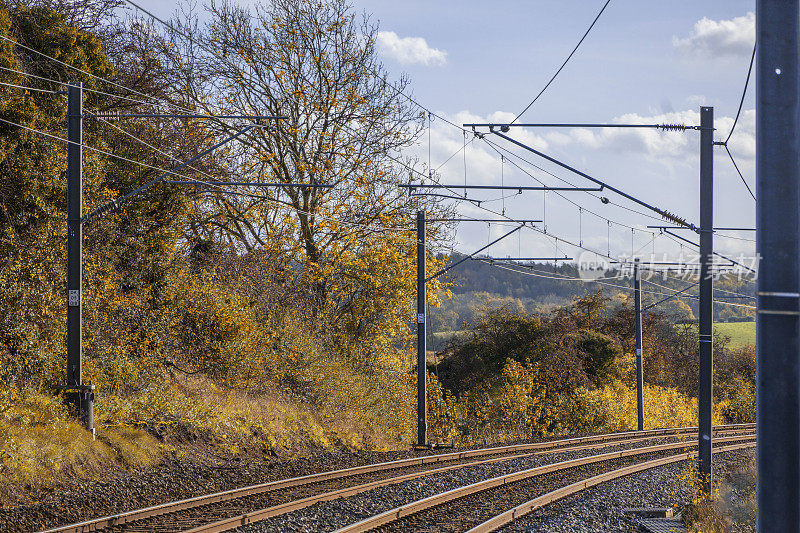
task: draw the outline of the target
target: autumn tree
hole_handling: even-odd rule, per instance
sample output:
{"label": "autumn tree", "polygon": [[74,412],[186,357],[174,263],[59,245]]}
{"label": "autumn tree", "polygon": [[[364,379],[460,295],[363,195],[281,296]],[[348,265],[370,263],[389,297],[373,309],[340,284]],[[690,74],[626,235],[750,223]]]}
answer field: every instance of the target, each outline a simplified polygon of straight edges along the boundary
{"label": "autumn tree", "polygon": [[[149,53],[131,31],[124,39],[108,26],[103,37],[69,24],[69,20],[89,28],[113,3],[89,0],[72,4],[53,2],[51,7],[0,6],[0,33],[21,45],[5,40],[0,43],[0,79],[8,85],[0,87],[0,160],[0,280],[5,289],[0,297],[0,310],[6,319],[0,326],[0,353],[7,382],[25,380],[25,386],[61,383],[65,341],[66,145],[63,141],[66,125],[66,98],[60,92],[70,80],[84,84],[84,156],[83,175],[84,214],[156,176],[159,168],[189,157],[209,136],[181,134],[176,125],[121,124],[102,117],[122,109],[153,110],[151,99],[161,95],[147,71],[134,57]],[[115,347],[126,346],[129,351],[141,349],[136,341],[166,284],[186,209],[183,192],[176,187],[155,187],[120,210],[95,219],[84,227],[84,289],[87,363],[91,366],[94,358],[116,358]],[[139,68],[139,89],[149,91],[133,98],[119,86]],[[111,32],[118,47],[110,47],[121,56],[112,59],[106,54]],[[142,140],[148,144],[149,158],[142,157]],[[125,64],[121,71],[114,66]]]}
{"label": "autumn tree", "polygon": [[[204,25],[191,16],[175,22],[176,31],[167,33],[164,49],[174,67],[174,82],[194,108],[208,114],[282,116],[249,133],[225,152],[224,169],[215,177],[226,181],[283,183],[277,188],[234,188],[237,194],[223,194],[219,188],[207,188],[199,200],[188,230],[191,235],[209,240],[228,242],[247,253],[260,249],[277,249],[296,266],[336,329],[352,339],[400,332],[400,325],[411,316],[415,254],[412,214],[423,205],[431,212],[442,212],[435,202],[411,198],[396,185],[409,179],[409,171],[399,164],[404,149],[412,146],[420,132],[422,113],[403,93],[410,91],[406,77],[392,82],[377,57],[375,46],[377,26],[354,12],[346,1],[275,0],[250,8],[211,2]],[[428,240],[433,243],[444,235],[444,226],[433,223]],[[231,134],[237,125],[220,122],[215,126]]]}

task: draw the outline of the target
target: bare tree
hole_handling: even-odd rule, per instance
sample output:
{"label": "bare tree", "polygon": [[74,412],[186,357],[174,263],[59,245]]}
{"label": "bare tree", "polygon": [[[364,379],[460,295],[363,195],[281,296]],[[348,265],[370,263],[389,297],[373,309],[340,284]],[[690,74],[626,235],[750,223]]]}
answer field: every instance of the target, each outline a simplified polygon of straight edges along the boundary
{"label": "bare tree", "polygon": [[[280,249],[307,275],[324,301],[333,301],[337,316],[352,318],[351,327],[361,331],[372,318],[406,311],[396,303],[413,293],[413,269],[415,254],[412,213],[423,204],[429,212],[444,213],[436,200],[410,196],[396,185],[413,178],[403,164],[403,151],[415,143],[425,123],[425,113],[404,94],[411,90],[406,76],[392,83],[375,50],[377,27],[366,15],[357,15],[345,0],[273,0],[250,9],[223,2],[209,5],[203,26],[191,13],[174,22],[164,49],[173,65],[173,83],[194,109],[210,114],[276,116],[286,119],[267,122],[221,152],[216,180],[255,183],[281,183],[282,187],[248,188],[207,188],[197,206],[189,230],[199,238],[225,241],[247,252],[261,248]],[[222,133],[233,133],[240,125],[220,120],[213,125]],[[432,225],[431,242],[445,235],[445,225]],[[399,310],[386,313],[391,304]]]}
{"label": "bare tree", "polygon": [[227,3],[210,5],[210,19],[204,31],[197,32],[195,22],[185,19],[180,27],[186,34],[193,30],[191,52],[172,58],[180,60],[181,83],[189,82],[193,105],[210,113],[283,116],[288,117],[248,136],[245,142],[227,153],[230,180],[331,185],[330,189],[287,186],[258,192],[259,198],[222,196],[214,197],[214,209],[207,213],[208,221],[246,247],[266,244],[265,236],[286,231],[285,210],[275,208],[284,204],[296,213],[296,232],[307,260],[319,261],[331,242],[351,230],[323,223],[327,214],[349,223],[380,225],[381,218],[396,209],[408,207],[408,200],[396,186],[400,176],[394,160],[419,134],[422,122],[419,109],[400,93],[410,90],[406,77],[391,85],[375,51],[376,25],[356,15],[344,0],[326,2],[276,0],[250,10]]}

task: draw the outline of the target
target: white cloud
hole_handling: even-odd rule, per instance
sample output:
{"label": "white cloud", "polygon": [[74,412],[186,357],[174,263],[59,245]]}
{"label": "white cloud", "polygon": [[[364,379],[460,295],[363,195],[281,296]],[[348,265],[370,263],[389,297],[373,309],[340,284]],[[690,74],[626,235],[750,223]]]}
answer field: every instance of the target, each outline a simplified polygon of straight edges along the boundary
{"label": "white cloud", "polygon": [[704,95],[691,95],[686,98],[686,102],[691,105],[694,106],[704,105],[709,99]]}
{"label": "white cloud", "polygon": [[746,15],[728,20],[715,21],[704,17],[704,18],[696,22],[692,31],[689,36],[685,38],[673,37],[673,46],[683,53],[693,56],[716,57],[749,55],[752,51],[755,38],[755,14],[751,12]]}
{"label": "white cloud", "polygon": [[387,31],[379,31],[377,35],[377,47],[380,54],[395,60],[402,64],[421,64],[427,66],[440,66],[445,64],[447,60],[447,52],[445,51],[430,47],[424,38],[418,37],[399,37],[395,32]]}

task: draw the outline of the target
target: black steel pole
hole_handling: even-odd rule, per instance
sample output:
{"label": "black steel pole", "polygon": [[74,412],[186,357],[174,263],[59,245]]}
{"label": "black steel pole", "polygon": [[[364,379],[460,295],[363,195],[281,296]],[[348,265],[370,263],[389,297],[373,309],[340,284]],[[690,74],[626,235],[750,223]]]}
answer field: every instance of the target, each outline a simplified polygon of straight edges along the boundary
{"label": "black steel pole", "polygon": [[713,324],[713,281],[710,269],[713,259],[713,133],[714,118],[712,107],[701,107],[700,160],[700,256],[699,315],[699,368],[698,387],[699,441],[699,470],[703,491],[707,494],[711,494],[712,422]]}
{"label": "black steel pole", "polygon": [[637,427],[640,432],[644,429],[643,377],[643,363],[642,340],[642,317],[641,294],[641,275],[639,258],[634,259],[634,288],[635,324],[637,387],[637,418],[638,422]]}
{"label": "black steel pole", "polygon": [[798,332],[798,302],[800,287],[798,276],[798,211],[800,171],[800,95],[798,50],[800,46],[798,1],[757,0],[756,7],[757,70],[756,76],[756,238],[759,257],[757,333],[757,410],[758,530],[763,533],[800,531],[800,397],[800,376]]}
{"label": "black steel pole", "polygon": [[426,227],[424,211],[420,210],[417,214],[417,382],[417,413],[418,417],[417,426],[418,431],[417,442],[418,447],[427,446],[427,417],[426,406],[427,402],[426,391],[426,264],[425,233]]}
{"label": "black steel pole", "polygon": [[89,388],[84,386],[82,380],[82,197],[82,84],[78,82],[68,84],[68,110],[67,117],[68,127],[67,182],[67,283],[68,296],[67,317],[67,382],[65,392],[65,399],[73,415],[80,419],[87,428],[93,431],[93,394]]}

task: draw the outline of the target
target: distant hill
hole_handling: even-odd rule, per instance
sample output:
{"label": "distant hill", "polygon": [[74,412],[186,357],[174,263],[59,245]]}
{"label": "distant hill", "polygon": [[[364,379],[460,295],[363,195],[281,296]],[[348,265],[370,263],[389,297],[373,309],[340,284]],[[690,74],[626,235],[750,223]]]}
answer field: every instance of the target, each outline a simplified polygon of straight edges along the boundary
{"label": "distant hill", "polygon": [[[601,290],[614,301],[624,304],[632,294],[632,279],[605,279],[603,283],[574,281],[580,276],[576,264],[534,263],[528,267],[512,263],[489,263],[468,259],[448,272],[453,297],[443,302],[441,307],[429,309],[430,333],[440,333],[432,338],[434,347],[449,336],[445,333],[463,329],[465,324],[473,323],[476,316],[484,308],[507,307],[520,311],[543,312],[569,303],[572,299],[589,291]],[[684,289],[693,282],[658,276],[642,283],[644,305],[661,300],[675,291]],[[717,299],[737,304],[754,304],[753,300],[738,298],[724,290],[752,296],[755,291],[755,283],[729,279],[715,281]],[[656,308],[678,320],[694,320],[697,313],[697,301],[690,299],[671,299]],[[747,308],[715,303],[715,322],[751,321],[755,314]],[[451,256],[451,265],[465,256],[456,253]],[[689,289],[686,294],[696,295],[696,289]],[[510,271],[509,267],[527,274]]]}

